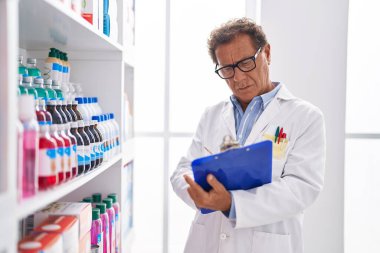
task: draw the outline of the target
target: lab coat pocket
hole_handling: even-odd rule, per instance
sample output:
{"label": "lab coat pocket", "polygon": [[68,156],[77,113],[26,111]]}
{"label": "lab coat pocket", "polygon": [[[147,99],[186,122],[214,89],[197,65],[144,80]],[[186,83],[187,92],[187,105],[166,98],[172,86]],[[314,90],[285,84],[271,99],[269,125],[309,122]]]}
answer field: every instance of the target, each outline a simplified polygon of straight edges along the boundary
{"label": "lab coat pocket", "polygon": [[205,235],[206,237],[205,231],[205,227],[204,225],[193,222],[190,231],[186,244],[185,248],[184,253],[205,253],[205,239],[206,241]]}
{"label": "lab coat pocket", "polygon": [[286,235],[269,233],[265,232],[254,231],[253,237],[252,252],[253,253],[291,253],[291,235]]}

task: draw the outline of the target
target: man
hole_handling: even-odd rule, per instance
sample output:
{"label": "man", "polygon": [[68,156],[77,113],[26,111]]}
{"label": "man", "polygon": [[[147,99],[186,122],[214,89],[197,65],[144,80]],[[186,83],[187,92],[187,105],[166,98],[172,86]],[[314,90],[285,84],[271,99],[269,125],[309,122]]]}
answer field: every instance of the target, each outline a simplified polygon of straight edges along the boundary
{"label": "man", "polygon": [[[171,178],[173,188],[177,195],[190,206],[197,210],[185,248],[185,252],[204,253],[222,252],[253,253],[299,253],[303,252],[302,222],[304,210],[314,202],[323,186],[325,155],[325,139],[324,120],[321,111],[313,105],[293,96],[282,83],[270,81],[269,68],[271,60],[271,48],[261,27],[246,18],[230,21],[213,31],[208,42],[210,56],[216,65],[215,72],[226,81],[232,92],[230,99],[207,109],[201,119],[189,150],[187,156],[182,158]],[[242,145],[247,145],[265,140],[273,140],[272,183],[248,190],[227,191],[223,185],[212,175],[208,175],[207,180],[213,189],[206,193],[193,179],[191,161],[200,157],[219,152],[220,143],[225,135],[230,135]],[[218,211],[208,214],[200,214],[200,207]]]}

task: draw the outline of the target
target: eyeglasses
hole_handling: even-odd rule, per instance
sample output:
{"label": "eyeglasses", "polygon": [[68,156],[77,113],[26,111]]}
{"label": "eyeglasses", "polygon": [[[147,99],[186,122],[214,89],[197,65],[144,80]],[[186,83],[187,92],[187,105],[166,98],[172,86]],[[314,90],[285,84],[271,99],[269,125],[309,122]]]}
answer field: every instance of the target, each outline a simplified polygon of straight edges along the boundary
{"label": "eyeglasses", "polygon": [[215,69],[215,73],[219,75],[222,79],[227,79],[232,78],[235,74],[235,69],[236,67],[243,72],[247,72],[251,71],[256,68],[256,62],[255,62],[257,57],[261,51],[261,46],[257,51],[255,55],[241,60],[237,62],[234,64],[227,65],[217,69],[218,65],[219,64],[216,64]]}

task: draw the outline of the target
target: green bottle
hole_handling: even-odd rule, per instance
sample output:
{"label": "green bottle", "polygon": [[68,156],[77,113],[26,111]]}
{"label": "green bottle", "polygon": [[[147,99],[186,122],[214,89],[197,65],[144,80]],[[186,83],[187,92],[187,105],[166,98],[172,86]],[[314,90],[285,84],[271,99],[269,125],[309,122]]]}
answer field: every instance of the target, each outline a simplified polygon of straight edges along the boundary
{"label": "green bottle", "polygon": [[29,76],[25,76],[23,77],[22,86],[25,87],[27,90],[27,94],[29,95],[33,95],[36,100],[38,95],[37,92],[33,87],[32,84],[33,78]]}
{"label": "green bottle", "polygon": [[48,95],[47,99],[54,99],[52,98],[56,99],[57,98],[57,94],[55,90],[52,87],[52,80],[50,79],[48,79],[44,81],[44,88],[46,91]]}
{"label": "green bottle", "polygon": [[57,96],[57,100],[62,99],[64,99],[60,84],[59,83],[58,81],[54,80],[53,79],[52,85],[52,89],[54,89],[54,92],[55,90]]}
{"label": "green bottle", "polygon": [[43,88],[44,81],[42,77],[36,77],[33,82],[33,87],[37,92],[37,98],[40,98],[45,100],[46,101],[48,97],[48,95],[47,91]]}
{"label": "green bottle", "polygon": [[34,58],[27,58],[27,65],[28,75],[34,77],[42,76],[41,75],[41,71],[37,68],[36,63],[37,65],[37,60]]}
{"label": "green bottle", "polygon": [[18,60],[18,71],[19,75],[24,76],[24,75],[28,75],[28,70],[26,66],[22,64],[23,58],[23,56],[19,55]]}
{"label": "green bottle", "polygon": [[22,85],[22,75],[19,75],[18,86],[18,95],[27,95],[28,93],[27,89]]}

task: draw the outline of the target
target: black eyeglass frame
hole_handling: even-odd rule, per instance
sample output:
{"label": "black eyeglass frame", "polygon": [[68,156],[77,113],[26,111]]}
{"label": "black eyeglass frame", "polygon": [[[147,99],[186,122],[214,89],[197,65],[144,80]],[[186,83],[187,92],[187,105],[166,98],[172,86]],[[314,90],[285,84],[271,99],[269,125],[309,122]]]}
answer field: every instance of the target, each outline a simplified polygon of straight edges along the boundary
{"label": "black eyeglass frame", "polygon": [[[217,69],[218,65],[217,63],[215,67],[215,72],[220,78],[225,79],[229,79],[235,76],[235,69],[236,67],[243,72],[249,72],[255,69],[256,67],[256,59],[262,49],[262,47],[259,47],[259,48],[255,54],[254,56],[251,56],[243,59],[239,61],[234,64],[227,65]],[[254,67],[253,68],[248,70],[244,70],[239,67],[239,64],[249,59],[252,59],[254,63]],[[221,76],[223,75],[219,74],[219,71],[225,68],[229,68],[232,67],[233,73],[233,75],[229,77],[223,77]]]}

